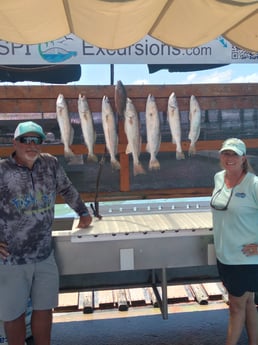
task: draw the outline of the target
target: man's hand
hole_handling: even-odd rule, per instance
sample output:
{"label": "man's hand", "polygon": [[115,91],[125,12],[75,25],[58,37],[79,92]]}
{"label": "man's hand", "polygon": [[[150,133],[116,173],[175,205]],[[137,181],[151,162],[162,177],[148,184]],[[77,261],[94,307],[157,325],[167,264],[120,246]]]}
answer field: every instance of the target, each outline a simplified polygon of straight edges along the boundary
{"label": "man's hand", "polygon": [[8,258],[7,257],[9,256],[9,253],[7,249],[7,244],[2,242],[0,242],[0,258],[4,260]]}
{"label": "man's hand", "polygon": [[80,216],[79,222],[77,226],[77,228],[87,228],[91,223],[92,222],[92,218],[90,214],[86,216]]}

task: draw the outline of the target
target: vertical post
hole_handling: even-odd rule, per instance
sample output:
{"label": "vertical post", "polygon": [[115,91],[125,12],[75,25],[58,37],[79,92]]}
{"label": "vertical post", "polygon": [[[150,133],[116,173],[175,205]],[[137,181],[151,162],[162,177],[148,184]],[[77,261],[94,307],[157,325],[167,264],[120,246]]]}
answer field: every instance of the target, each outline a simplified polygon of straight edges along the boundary
{"label": "vertical post", "polygon": [[168,319],[168,311],[167,294],[167,281],[166,268],[162,268],[162,313],[163,319]]}
{"label": "vertical post", "polygon": [[[129,155],[125,153],[125,149],[127,144],[127,139],[124,130],[124,120],[120,119],[118,121],[118,128],[119,142],[118,149],[120,160],[121,169],[120,170],[120,190],[121,192],[125,192],[130,191],[130,175],[129,170],[130,172],[129,159]],[[120,149],[122,145],[123,149]]]}
{"label": "vertical post", "polygon": [[110,85],[114,85],[114,64],[110,64]]}
{"label": "vertical post", "polygon": [[155,270],[152,270],[152,287],[159,306],[162,314],[163,319],[168,319],[168,310],[167,291],[167,283],[166,268],[162,268],[161,271],[161,290],[162,298],[157,288],[156,281]]}

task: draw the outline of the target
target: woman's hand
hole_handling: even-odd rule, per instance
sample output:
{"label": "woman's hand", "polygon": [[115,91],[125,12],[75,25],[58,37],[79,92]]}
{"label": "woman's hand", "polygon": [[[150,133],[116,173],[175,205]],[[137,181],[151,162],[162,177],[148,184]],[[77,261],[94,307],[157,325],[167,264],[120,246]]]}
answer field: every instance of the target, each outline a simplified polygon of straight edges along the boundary
{"label": "woman's hand", "polygon": [[253,244],[248,244],[243,246],[242,251],[245,254],[243,255],[249,256],[258,255],[258,244],[252,243]]}

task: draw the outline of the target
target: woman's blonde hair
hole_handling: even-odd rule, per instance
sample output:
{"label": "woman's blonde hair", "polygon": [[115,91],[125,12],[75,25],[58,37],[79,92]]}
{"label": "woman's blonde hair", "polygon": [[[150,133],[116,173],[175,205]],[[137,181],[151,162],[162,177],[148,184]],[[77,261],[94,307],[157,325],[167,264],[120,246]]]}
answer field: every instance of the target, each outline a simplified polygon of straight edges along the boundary
{"label": "woman's blonde hair", "polygon": [[242,165],[243,171],[245,173],[249,172],[247,171],[253,172],[254,172],[254,171],[246,156],[245,155],[245,159]]}

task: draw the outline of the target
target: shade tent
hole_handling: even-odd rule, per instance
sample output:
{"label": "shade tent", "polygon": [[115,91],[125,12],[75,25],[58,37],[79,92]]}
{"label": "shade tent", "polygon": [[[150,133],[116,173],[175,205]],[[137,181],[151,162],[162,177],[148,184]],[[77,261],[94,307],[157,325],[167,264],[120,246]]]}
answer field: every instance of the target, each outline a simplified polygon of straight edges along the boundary
{"label": "shade tent", "polygon": [[9,65],[0,65],[0,82],[15,82],[26,81],[39,82],[59,84],[63,84],[74,81],[78,81],[81,76],[81,65]]}
{"label": "shade tent", "polygon": [[185,48],[196,47],[211,41],[220,35],[222,35],[233,44],[246,50],[258,51],[258,1],[244,0],[92,0],[88,1],[82,0],[0,0],[0,39],[12,42],[26,44],[36,44],[51,41],[72,33],[94,46],[110,49],[117,49],[130,46],[148,35],[174,47]]}
{"label": "shade tent", "polygon": [[[81,65],[72,65],[66,64],[68,65],[0,65],[0,82],[17,82],[26,81],[47,83],[58,84],[65,84],[71,82],[78,81],[81,76]],[[220,64],[148,64],[148,69],[149,73],[153,73],[157,72],[161,70],[168,70],[168,72],[184,72],[200,70],[205,70],[225,66]],[[115,66],[111,65],[110,76],[111,84],[115,83],[114,82],[114,67]]]}
{"label": "shade tent", "polygon": [[148,64],[148,69],[149,73],[153,73],[157,72],[161,70],[168,70],[168,72],[188,72],[204,70],[221,67],[225,66],[227,64]]}

